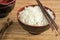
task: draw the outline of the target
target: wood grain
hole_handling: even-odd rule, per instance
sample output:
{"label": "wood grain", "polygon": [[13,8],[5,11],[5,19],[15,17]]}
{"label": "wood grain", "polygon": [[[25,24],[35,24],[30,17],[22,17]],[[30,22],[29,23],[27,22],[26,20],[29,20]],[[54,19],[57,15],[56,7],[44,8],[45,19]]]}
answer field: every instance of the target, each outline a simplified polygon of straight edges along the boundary
{"label": "wood grain", "polygon": [[[21,24],[20,26],[17,20],[17,13],[20,8],[27,5],[33,5],[37,4],[35,0],[16,0],[16,3],[14,8],[10,14],[8,15],[9,16],[3,19],[0,19],[0,24],[1,22],[0,27],[1,28],[2,27],[2,23],[4,23],[6,19],[6,18],[10,17],[14,22],[14,24],[9,27],[6,31],[2,39],[3,40],[60,40],[60,35],[56,37],[55,34],[51,29],[52,28],[50,28],[42,33],[38,35],[32,35],[30,34],[25,30],[21,27]],[[55,12],[56,16],[55,22],[56,22],[59,27],[60,25],[60,0],[41,0],[42,4],[47,7],[51,9]],[[5,20],[4,21],[4,19],[5,19]],[[60,27],[59,28],[60,30]]]}

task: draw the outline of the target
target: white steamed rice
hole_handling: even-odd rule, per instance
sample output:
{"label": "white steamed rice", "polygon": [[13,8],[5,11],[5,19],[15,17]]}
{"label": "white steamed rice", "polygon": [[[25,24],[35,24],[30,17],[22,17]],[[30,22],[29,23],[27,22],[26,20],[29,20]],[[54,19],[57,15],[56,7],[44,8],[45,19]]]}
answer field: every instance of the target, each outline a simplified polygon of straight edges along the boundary
{"label": "white steamed rice", "polygon": [[[24,23],[29,25],[36,26],[44,26],[49,24],[47,20],[43,14],[40,8],[38,7],[40,6],[31,7],[33,6],[27,6],[29,7],[25,7],[25,9],[23,11],[19,12],[19,16],[18,14],[19,20],[20,20]],[[52,18],[53,20],[54,18],[53,13],[48,9],[47,11],[50,15]]]}

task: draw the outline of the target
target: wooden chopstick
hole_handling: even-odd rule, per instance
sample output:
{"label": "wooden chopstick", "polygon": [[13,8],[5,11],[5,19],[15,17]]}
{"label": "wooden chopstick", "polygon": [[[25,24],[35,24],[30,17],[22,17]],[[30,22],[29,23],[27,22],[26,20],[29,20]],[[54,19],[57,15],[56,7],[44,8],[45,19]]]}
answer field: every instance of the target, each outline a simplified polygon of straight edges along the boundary
{"label": "wooden chopstick", "polygon": [[58,34],[58,26],[57,25],[51,17],[44,8],[40,1],[38,0],[36,0],[38,4],[38,5],[41,9],[48,22],[50,23],[52,30],[54,30],[55,28],[55,30]]}
{"label": "wooden chopstick", "polygon": [[11,18],[8,18],[6,24],[5,22],[4,26],[0,31],[0,40],[2,39],[3,35],[5,32],[9,27],[10,26],[13,24],[13,21],[9,19]]}

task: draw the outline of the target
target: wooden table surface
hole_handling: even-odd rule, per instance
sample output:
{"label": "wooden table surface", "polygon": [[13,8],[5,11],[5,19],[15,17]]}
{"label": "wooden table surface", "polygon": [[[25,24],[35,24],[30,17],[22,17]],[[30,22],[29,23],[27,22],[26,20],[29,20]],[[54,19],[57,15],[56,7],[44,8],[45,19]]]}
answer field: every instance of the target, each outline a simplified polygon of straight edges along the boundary
{"label": "wooden table surface", "polygon": [[[51,28],[50,28],[42,33],[38,35],[32,35],[30,34],[20,26],[17,20],[17,15],[18,9],[24,6],[29,5],[30,5],[34,4],[32,5],[37,4],[35,0],[16,0],[16,3],[14,8],[8,16],[9,17],[14,21],[14,24],[9,27],[6,31],[2,39],[3,40],[60,40],[60,34],[59,36],[55,36],[55,32],[52,31]],[[60,0],[41,0],[42,4],[47,7],[51,9],[55,12],[56,17],[55,21],[59,27],[60,25]],[[0,19],[0,28],[1,28],[3,24],[1,24],[5,22],[5,20],[4,19],[8,18],[6,17],[7,18]]]}

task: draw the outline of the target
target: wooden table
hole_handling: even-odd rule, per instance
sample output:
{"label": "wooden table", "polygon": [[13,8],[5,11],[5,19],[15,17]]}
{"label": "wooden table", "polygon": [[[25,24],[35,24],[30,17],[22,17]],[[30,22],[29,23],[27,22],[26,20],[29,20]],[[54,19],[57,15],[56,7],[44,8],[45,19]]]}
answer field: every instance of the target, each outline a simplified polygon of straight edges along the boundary
{"label": "wooden table", "polygon": [[[50,28],[42,33],[38,35],[32,35],[30,34],[20,26],[17,20],[17,15],[18,9],[24,6],[29,5],[30,5],[34,4],[32,5],[37,4],[35,0],[16,0],[16,2],[15,7],[12,11],[8,16],[9,17],[14,21],[14,24],[9,27],[5,33],[2,40],[60,40],[60,34],[59,36],[55,36],[55,32],[52,31],[51,28]],[[60,26],[60,0],[41,0],[42,4],[47,7],[51,9],[55,12],[56,16],[55,22],[56,22],[58,26]],[[4,19],[8,18],[7,17],[3,19],[0,19],[0,23],[2,23],[6,21]],[[0,29],[2,25],[3,24],[0,24]],[[60,28],[60,27],[59,27],[59,28]]]}

